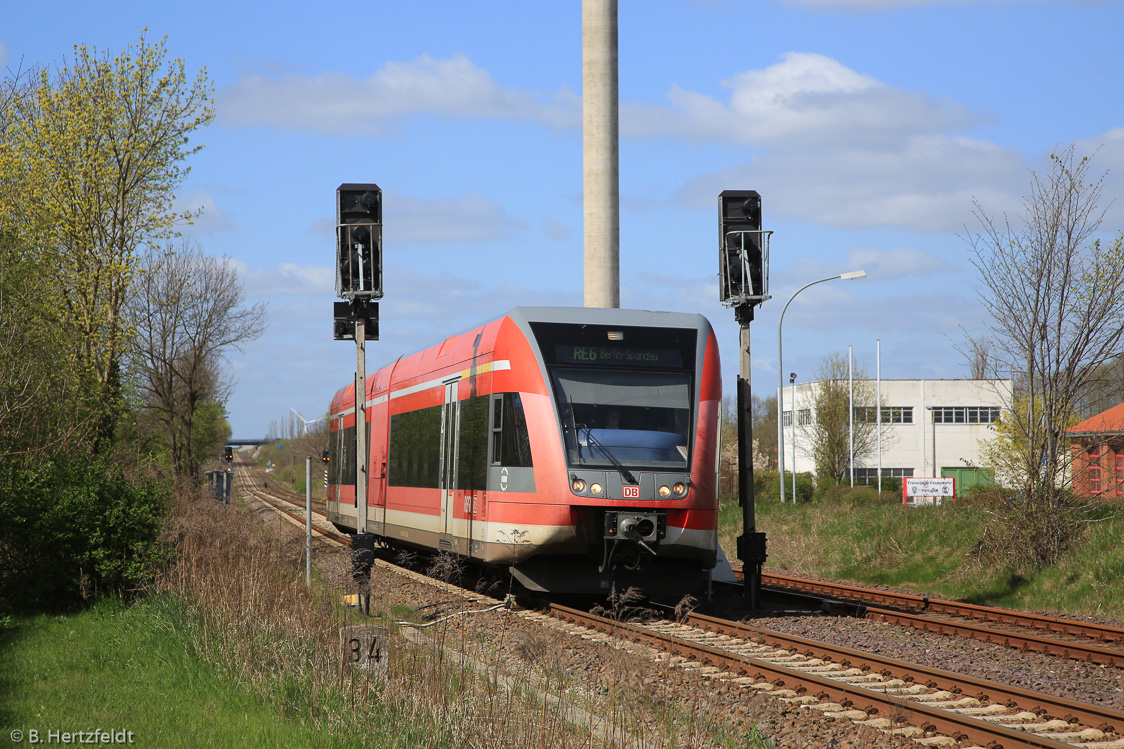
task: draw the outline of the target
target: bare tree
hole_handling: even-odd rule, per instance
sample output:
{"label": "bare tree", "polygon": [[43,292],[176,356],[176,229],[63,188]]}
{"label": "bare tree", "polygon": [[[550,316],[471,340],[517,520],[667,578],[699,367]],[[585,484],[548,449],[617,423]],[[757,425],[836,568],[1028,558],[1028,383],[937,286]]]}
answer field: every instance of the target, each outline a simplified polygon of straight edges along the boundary
{"label": "bare tree", "polygon": [[1041,529],[1063,525],[1054,510],[1063,506],[1058,490],[1064,484],[1069,455],[1065,434],[1082,399],[1106,363],[1120,355],[1124,330],[1124,233],[1102,242],[1102,224],[1107,206],[1101,205],[1103,177],[1093,177],[1088,157],[1078,159],[1072,146],[1050,156],[1048,174],[1033,173],[1021,214],[1014,219],[989,216],[977,201],[974,213],[980,224],[979,233],[966,237],[982,284],[980,298],[990,314],[991,355],[998,369],[1009,369],[1021,385],[1005,424],[1007,448],[1015,453],[1014,475],[1006,478],[1016,484],[1019,510],[1024,520],[1042,527],[1023,529],[1032,535],[1025,541],[1037,550],[1036,562],[1050,562],[1064,547],[1064,539],[1042,537]]}
{"label": "bare tree", "polygon": [[986,337],[975,337],[968,340],[966,353],[969,359],[970,371],[970,378],[979,380],[990,379],[994,376],[993,368],[992,342]]}
{"label": "bare tree", "polygon": [[848,360],[844,355],[837,353],[825,357],[816,374],[817,382],[813,383],[814,401],[813,414],[808,423],[801,424],[798,411],[794,409],[793,413],[805,444],[810,444],[818,476],[838,484],[848,475],[852,461],[851,438],[852,422],[854,431],[854,460],[857,464],[875,451],[877,444],[877,425],[875,416],[865,417],[877,401],[875,388],[864,367],[856,365],[850,377],[853,381],[856,418],[851,419],[851,383],[848,377]]}
{"label": "bare tree", "polygon": [[231,259],[207,257],[187,241],[177,250],[170,245],[150,253],[143,259],[142,270],[134,284],[129,305],[130,321],[136,333],[129,361],[144,408],[162,427],[177,473],[187,476],[195,475],[197,464],[193,443],[194,421],[202,403],[224,401],[228,388],[221,375],[221,365],[229,350],[238,348],[261,335],[265,314],[264,301],[246,307],[242,285]]}

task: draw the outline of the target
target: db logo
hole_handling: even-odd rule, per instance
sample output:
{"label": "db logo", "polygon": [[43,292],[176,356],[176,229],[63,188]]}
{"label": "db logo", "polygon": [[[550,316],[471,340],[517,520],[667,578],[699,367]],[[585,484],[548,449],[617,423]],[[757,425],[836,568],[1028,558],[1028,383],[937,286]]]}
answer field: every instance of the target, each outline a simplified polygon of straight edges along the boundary
{"label": "db logo", "polygon": [[640,490],[639,486],[627,486],[623,486],[622,492],[623,498],[630,499],[640,499]]}

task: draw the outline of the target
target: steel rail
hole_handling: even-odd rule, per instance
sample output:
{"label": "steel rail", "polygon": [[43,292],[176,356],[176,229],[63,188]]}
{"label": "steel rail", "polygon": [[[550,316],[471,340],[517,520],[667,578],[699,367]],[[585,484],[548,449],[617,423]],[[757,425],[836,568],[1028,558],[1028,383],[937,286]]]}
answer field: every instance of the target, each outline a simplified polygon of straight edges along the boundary
{"label": "steel rail", "polygon": [[558,618],[632,641],[653,645],[672,654],[696,659],[704,664],[747,675],[762,681],[771,681],[799,691],[809,691],[824,702],[834,702],[848,709],[858,709],[870,714],[911,716],[909,722],[927,731],[943,734],[959,741],[970,741],[990,749],[1005,749],[1017,747],[1039,747],[1043,749],[1071,749],[1074,745],[887,694],[761,660],[725,651],[625,623],[617,622],[559,605],[551,605],[551,613]]}
{"label": "steel rail", "polygon": [[865,617],[871,619],[910,627],[931,633],[958,636],[1017,649],[1119,668],[1124,668],[1124,651],[1116,650],[1078,642],[1039,636],[978,625],[971,622],[937,619],[930,616],[879,608],[866,608]]}
{"label": "steel rail", "polygon": [[[244,481],[243,491],[268,505],[271,509],[288,517],[298,525],[303,527],[306,521],[302,507],[299,512],[290,509],[280,504],[295,505],[293,501],[281,496],[274,495],[257,487],[246,481],[245,476],[235,474]],[[321,536],[325,541],[350,549],[350,538],[337,532],[319,528],[314,525],[311,533]],[[324,513],[314,510],[314,514],[324,517]]]}
{"label": "steel rail", "polygon": [[1044,711],[1052,717],[1070,722],[1078,722],[1105,731],[1124,732],[1124,712],[973,677],[816,641],[763,628],[700,614],[690,614],[684,623],[704,630],[748,639],[775,647],[792,650],[830,661],[883,673],[890,673],[899,678],[932,687],[1034,712]]}
{"label": "steel rail", "polygon": [[763,584],[843,599],[879,604],[914,611],[942,614],[961,618],[1029,628],[1068,636],[1081,637],[1106,643],[1124,643],[1124,628],[1096,623],[1075,621],[1031,613],[909,594],[867,588],[859,586],[813,580],[770,573],[763,573]]}

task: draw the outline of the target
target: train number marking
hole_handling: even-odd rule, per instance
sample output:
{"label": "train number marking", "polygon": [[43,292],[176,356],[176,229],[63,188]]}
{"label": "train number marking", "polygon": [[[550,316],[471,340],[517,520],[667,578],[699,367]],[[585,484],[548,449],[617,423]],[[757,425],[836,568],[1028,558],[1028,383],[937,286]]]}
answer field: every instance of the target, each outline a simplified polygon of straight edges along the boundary
{"label": "train number marking", "polygon": [[500,480],[500,487],[502,491],[507,491],[508,486],[509,474],[507,466],[501,469]]}
{"label": "train number marking", "polygon": [[377,678],[384,679],[389,665],[388,628],[368,625],[357,625],[340,629],[341,647],[341,664],[362,671],[367,671]]}
{"label": "train number marking", "polygon": [[640,486],[629,486],[627,485],[622,487],[622,496],[626,499],[640,499]]}

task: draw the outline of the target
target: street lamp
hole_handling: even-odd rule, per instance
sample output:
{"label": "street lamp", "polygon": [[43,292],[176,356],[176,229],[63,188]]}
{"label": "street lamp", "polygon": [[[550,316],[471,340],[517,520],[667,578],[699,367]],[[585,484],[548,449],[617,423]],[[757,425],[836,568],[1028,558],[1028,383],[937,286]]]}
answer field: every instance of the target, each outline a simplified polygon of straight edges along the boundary
{"label": "street lamp", "polygon": [[930,412],[930,417],[932,433],[931,447],[932,461],[932,474],[934,478],[939,478],[938,474],[936,448],[936,411],[934,406],[925,406],[926,410]]}
{"label": "street lamp", "polygon": [[[834,280],[851,280],[865,278],[866,274],[865,269],[843,273],[838,275],[817,280],[807,284],[796,291],[789,299],[782,310],[778,325],[778,377],[779,381],[777,415],[779,426],[783,421],[783,356],[782,337],[783,321],[785,312],[796,296],[806,289],[814,285]],[[780,482],[780,501],[785,502],[784,469],[783,429],[778,426],[778,455]],[[795,422],[796,414],[794,408],[792,417]],[[795,489],[793,495],[793,502],[796,503]]]}
{"label": "street lamp", "polygon": [[[796,487],[796,451],[795,432],[797,413],[795,401],[795,383],[797,375],[794,372],[789,375],[792,397],[792,412],[791,429],[792,453],[792,495],[795,504],[797,496]],[[782,485],[783,483],[783,472],[780,477]]]}

